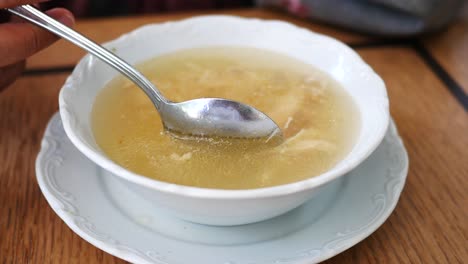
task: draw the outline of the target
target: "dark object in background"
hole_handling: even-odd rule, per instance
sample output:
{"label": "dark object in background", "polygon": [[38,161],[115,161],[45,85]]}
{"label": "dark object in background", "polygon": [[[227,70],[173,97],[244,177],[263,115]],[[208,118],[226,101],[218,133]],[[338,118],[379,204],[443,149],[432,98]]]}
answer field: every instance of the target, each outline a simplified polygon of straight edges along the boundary
{"label": "dark object in background", "polygon": [[272,6],[280,8],[301,17],[309,18],[331,24],[340,26],[358,31],[375,34],[396,37],[405,37],[438,30],[442,28],[452,21],[463,4],[464,0],[257,0],[257,4],[261,6]]}
{"label": "dark object in background", "polygon": [[187,10],[201,10],[212,9],[233,8],[249,6],[253,5],[254,0],[53,0],[43,4],[43,7],[48,8],[59,6],[64,7],[70,10],[77,16],[108,16],[133,14],[169,12]]}
{"label": "dark object in background", "polygon": [[0,23],[4,23],[9,21],[10,20],[11,14],[5,10],[0,9]]}

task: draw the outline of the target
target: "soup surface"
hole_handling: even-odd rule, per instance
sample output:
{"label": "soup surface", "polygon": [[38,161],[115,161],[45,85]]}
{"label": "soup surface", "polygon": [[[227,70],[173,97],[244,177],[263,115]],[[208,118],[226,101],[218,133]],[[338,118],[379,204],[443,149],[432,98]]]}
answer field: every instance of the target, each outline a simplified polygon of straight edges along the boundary
{"label": "soup surface", "polygon": [[139,88],[123,77],[114,78],[97,96],[92,113],[93,131],[97,143],[106,154],[117,163],[130,170],[153,179],[177,184],[209,188],[228,189],[247,189],[273,186],[303,180],[320,174],[330,169],[351,150],[359,130],[359,113],[351,98],[339,84],[323,73],[309,65],[281,54],[252,48],[230,47],[212,47],[185,50],[161,56],[140,64],[138,68],[172,101],[181,101],[204,97],[215,97],[233,99],[253,106],[270,116],[281,128],[285,137],[281,144],[274,144],[266,139],[258,140],[224,139],[197,139],[185,140],[177,139],[164,131],[159,115],[151,102]]}

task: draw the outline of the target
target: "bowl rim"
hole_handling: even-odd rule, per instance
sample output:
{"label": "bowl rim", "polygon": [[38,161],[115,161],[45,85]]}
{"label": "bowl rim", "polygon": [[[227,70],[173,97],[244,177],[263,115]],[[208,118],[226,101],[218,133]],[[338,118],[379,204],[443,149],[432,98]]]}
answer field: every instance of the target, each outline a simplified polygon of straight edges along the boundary
{"label": "bowl rim", "polygon": [[129,36],[134,35],[151,27],[160,27],[171,26],[175,24],[192,23],[202,20],[211,19],[225,19],[259,23],[274,24],[281,24],[297,31],[298,30],[305,32],[310,35],[323,38],[340,45],[341,48],[346,49],[356,55],[358,62],[367,66],[369,73],[373,80],[381,81],[382,98],[387,99],[387,104],[382,115],[384,119],[383,126],[379,128],[373,141],[368,143],[365,151],[351,162],[347,163],[339,169],[332,168],[322,174],[299,181],[275,186],[250,189],[222,189],[206,188],[182,185],[152,179],[131,171],[119,165],[104,155],[97,152],[81,140],[74,130],[71,125],[70,119],[71,114],[66,108],[67,103],[65,98],[74,85],[74,77],[79,71],[80,66],[87,62],[91,56],[88,54],[83,57],[78,63],[71,74],[67,79],[60,92],[59,97],[59,109],[64,129],[68,137],[76,148],[100,167],[114,175],[135,184],[168,194],[173,194],[185,197],[212,199],[226,199],[233,200],[259,198],[276,197],[313,189],[331,182],[338,178],[343,176],[363,162],[381,143],[389,126],[390,118],[388,103],[388,97],[385,84],[380,77],[358,54],[345,44],[340,41],[328,36],[306,29],[284,21],[254,18],[249,18],[226,15],[203,15],[180,20],[161,23],[149,24],[140,27],[115,39],[105,43],[104,45],[111,45],[124,41]]}

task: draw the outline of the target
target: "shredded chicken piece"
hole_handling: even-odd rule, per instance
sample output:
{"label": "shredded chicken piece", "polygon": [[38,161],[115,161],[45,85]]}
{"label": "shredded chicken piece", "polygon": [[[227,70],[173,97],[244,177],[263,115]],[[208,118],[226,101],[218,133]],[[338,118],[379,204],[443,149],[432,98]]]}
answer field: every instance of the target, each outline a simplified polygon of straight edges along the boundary
{"label": "shredded chicken piece", "polygon": [[284,126],[284,129],[288,129],[290,124],[293,120],[294,119],[290,116],[289,116]]}
{"label": "shredded chicken piece", "polygon": [[334,144],[332,144],[324,140],[308,140],[301,142],[301,144],[296,144],[289,149],[292,151],[304,151],[310,149],[314,149],[325,152],[329,152],[333,150],[335,148]]}
{"label": "shredded chicken piece", "polygon": [[277,146],[281,148],[280,153],[291,152],[298,152],[305,151],[310,149],[314,149],[325,152],[329,152],[333,151],[337,147],[333,144],[327,141],[319,139],[303,139],[309,137],[310,130],[302,129],[296,134],[292,137],[287,139],[281,146]]}
{"label": "shredded chicken piece", "polygon": [[305,133],[305,129],[301,129],[298,133],[291,137],[287,139],[284,143],[285,144],[291,144],[289,143],[293,142],[299,138]]}
{"label": "shredded chicken piece", "polygon": [[170,156],[171,159],[178,161],[185,161],[191,159],[192,155],[191,151],[186,153],[182,155],[179,155],[175,153],[172,153]]}
{"label": "shredded chicken piece", "polygon": [[281,100],[279,100],[272,105],[268,112],[269,116],[271,117],[280,124],[286,123],[288,118],[295,115],[300,109],[304,100],[305,94],[304,92],[295,90],[295,91],[282,95]]}

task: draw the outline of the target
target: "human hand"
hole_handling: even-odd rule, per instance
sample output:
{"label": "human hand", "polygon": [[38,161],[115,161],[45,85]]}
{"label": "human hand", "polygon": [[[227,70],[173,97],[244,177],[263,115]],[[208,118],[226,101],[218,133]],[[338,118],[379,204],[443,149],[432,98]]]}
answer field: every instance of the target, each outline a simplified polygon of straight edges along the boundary
{"label": "human hand", "polygon": [[[58,39],[55,35],[16,17],[11,16],[6,23],[0,23],[0,92],[12,83],[22,72],[24,68],[26,58],[50,45]],[[50,16],[68,26],[73,26],[74,22],[73,14],[68,10],[61,8],[56,8],[45,12]],[[26,4],[34,4],[40,2],[44,2],[44,0],[0,0],[0,11],[0,15],[6,15],[5,11],[1,9]]]}

